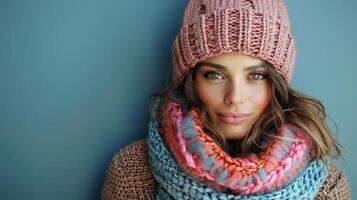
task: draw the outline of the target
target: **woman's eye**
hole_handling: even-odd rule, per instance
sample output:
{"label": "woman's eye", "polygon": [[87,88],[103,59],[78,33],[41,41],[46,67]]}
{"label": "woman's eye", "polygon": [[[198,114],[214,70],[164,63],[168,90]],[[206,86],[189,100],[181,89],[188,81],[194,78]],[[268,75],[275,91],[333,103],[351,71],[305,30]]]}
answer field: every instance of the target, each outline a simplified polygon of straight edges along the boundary
{"label": "woman's eye", "polygon": [[209,73],[205,73],[204,76],[204,77],[208,79],[218,80],[222,79],[220,80],[224,79],[222,75],[216,72],[207,72]]}
{"label": "woman's eye", "polygon": [[261,73],[252,73],[251,75],[251,79],[256,80],[260,80],[265,79],[265,74]]}

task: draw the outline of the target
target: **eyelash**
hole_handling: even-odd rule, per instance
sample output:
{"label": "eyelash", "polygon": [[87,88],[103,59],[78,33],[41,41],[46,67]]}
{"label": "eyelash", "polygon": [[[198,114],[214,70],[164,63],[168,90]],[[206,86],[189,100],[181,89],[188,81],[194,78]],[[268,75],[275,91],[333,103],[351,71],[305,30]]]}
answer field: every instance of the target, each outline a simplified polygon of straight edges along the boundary
{"label": "eyelash", "polygon": [[[208,77],[212,74],[214,75],[223,76],[219,73],[214,71],[209,71],[211,72],[204,73],[204,75],[203,76],[207,79],[212,80],[216,80],[220,79],[216,77],[217,78],[212,78]],[[259,79],[251,79],[254,80],[258,80],[256,81],[263,80],[266,78],[266,73],[258,72],[253,72],[248,75],[250,76],[255,75],[259,75],[262,77]]]}

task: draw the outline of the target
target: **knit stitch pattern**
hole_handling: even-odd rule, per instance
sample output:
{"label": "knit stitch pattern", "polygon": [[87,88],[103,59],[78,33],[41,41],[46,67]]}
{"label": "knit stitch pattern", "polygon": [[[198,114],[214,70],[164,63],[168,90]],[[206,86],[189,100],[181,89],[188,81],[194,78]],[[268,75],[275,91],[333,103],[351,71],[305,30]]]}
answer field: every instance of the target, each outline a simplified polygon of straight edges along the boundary
{"label": "knit stitch pattern", "polygon": [[271,143],[264,152],[259,155],[251,154],[246,157],[241,157],[233,158],[220,149],[213,139],[210,138],[202,129],[202,125],[199,115],[199,110],[194,108],[190,112],[184,113],[180,104],[169,102],[162,105],[163,112],[157,115],[162,117],[161,122],[162,122],[160,132],[170,150],[178,160],[179,166],[199,180],[210,183],[208,184],[217,190],[223,191],[227,188],[231,189],[234,193],[247,194],[269,192],[283,187],[293,180],[306,166],[310,160],[309,151],[310,142],[304,133],[300,132],[295,132],[290,125],[284,125],[276,135],[286,140],[274,139],[268,142]]}
{"label": "knit stitch pattern", "polygon": [[151,121],[149,126],[148,145],[148,151],[149,161],[154,177],[160,184],[157,196],[157,199],[226,199],[253,199],[257,200],[274,199],[282,199],[286,200],[297,199],[314,199],[314,198],[328,175],[327,169],[321,160],[315,160],[311,161],[303,173],[287,186],[279,190],[264,194],[258,195],[236,195],[217,192],[217,191],[209,187],[206,183],[195,180],[193,177],[181,170],[170,151],[166,148],[158,130],[158,123],[155,121]]}
{"label": "knit stitch pattern", "polygon": [[173,65],[173,76],[174,82],[178,85],[182,83],[188,72],[192,68],[198,63],[210,57],[226,53],[239,53],[259,58],[272,63],[277,70],[284,78],[289,83],[292,77],[296,54],[295,42],[291,32],[287,10],[282,0],[190,0],[185,10],[181,28],[174,41],[172,49]]}
{"label": "knit stitch pattern", "polygon": [[[148,161],[148,144],[146,136],[145,138],[135,141],[123,147],[113,156],[107,171],[103,185],[100,200],[123,200],[121,199],[130,200],[152,200],[157,199],[159,184],[154,177],[150,168]],[[339,200],[348,200],[352,199],[347,177],[345,173],[332,162],[331,162],[329,174],[314,200],[324,200],[328,199]],[[160,199],[171,199],[169,197]]]}

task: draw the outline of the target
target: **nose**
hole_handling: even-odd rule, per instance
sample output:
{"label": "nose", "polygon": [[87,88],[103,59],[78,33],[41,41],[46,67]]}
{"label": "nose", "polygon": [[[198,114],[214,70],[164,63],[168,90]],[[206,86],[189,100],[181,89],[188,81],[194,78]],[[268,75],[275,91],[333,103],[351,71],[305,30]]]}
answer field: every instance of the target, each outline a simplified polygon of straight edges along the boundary
{"label": "nose", "polygon": [[225,99],[224,99],[227,104],[231,104],[234,105],[239,104],[243,102],[243,87],[244,87],[242,83],[238,81],[233,82],[233,80],[227,87],[226,93],[225,95]]}

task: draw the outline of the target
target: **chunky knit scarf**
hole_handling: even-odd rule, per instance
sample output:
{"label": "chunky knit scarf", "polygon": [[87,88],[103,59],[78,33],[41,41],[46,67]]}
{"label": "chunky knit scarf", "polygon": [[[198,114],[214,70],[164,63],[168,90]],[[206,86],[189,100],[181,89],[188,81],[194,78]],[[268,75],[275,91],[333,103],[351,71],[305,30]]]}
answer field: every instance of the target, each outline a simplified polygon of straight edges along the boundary
{"label": "chunky knit scarf", "polygon": [[162,102],[157,98],[152,111],[154,117],[158,111],[160,119],[153,117],[149,124],[148,146],[149,161],[154,177],[160,183],[157,199],[313,199],[319,190],[328,174],[328,170],[321,160],[310,160],[310,142],[306,134],[295,130],[292,126],[285,124],[274,134],[282,139],[273,139],[267,142],[267,148],[258,155],[252,154],[242,157],[231,157],[218,146],[209,135],[204,132],[200,119],[199,110],[194,107],[189,107],[172,102]]}

